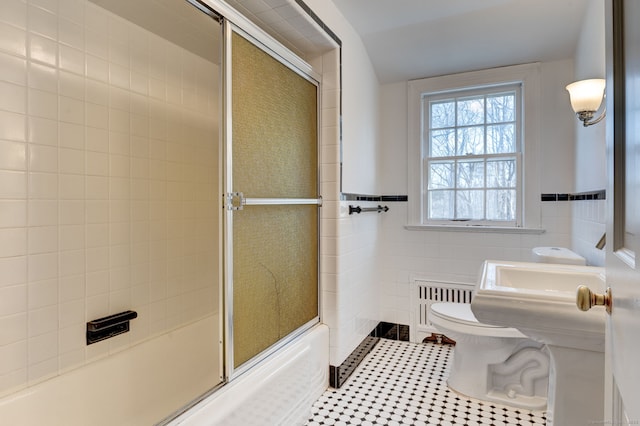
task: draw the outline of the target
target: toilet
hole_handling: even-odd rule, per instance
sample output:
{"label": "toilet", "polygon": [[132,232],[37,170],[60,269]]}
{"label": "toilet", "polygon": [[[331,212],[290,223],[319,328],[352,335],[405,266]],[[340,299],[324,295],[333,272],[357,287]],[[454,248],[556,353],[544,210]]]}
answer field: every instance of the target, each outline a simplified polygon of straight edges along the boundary
{"label": "toilet", "polygon": [[[501,327],[480,323],[472,313],[470,304],[460,303],[432,303],[429,308],[429,320],[439,332],[456,341],[448,383],[451,389],[463,395],[477,399],[495,402],[514,407],[535,410],[544,410],[547,405],[547,400],[550,359],[548,351],[544,345],[528,338],[515,328]],[[535,262],[556,263],[586,264],[585,259],[568,249],[559,247],[536,247],[531,251]]]}

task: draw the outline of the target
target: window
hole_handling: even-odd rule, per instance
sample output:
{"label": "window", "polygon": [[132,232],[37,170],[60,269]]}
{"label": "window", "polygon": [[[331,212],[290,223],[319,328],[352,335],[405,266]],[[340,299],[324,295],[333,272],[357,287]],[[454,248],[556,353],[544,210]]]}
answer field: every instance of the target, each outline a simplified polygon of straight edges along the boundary
{"label": "window", "polygon": [[473,221],[485,223],[499,222],[503,225],[515,226],[519,223],[520,169],[519,165],[521,149],[520,84],[506,87],[500,86],[457,92],[448,92],[436,94],[422,94],[422,138],[423,166],[426,191],[424,213],[426,222],[443,221]]}
{"label": "window", "polygon": [[538,161],[539,107],[539,64],[528,64],[411,81],[408,86],[409,118],[409,226],[425,227],[438,226],[510,229],[525,228],[539,228],[539,179],[536,165]]}

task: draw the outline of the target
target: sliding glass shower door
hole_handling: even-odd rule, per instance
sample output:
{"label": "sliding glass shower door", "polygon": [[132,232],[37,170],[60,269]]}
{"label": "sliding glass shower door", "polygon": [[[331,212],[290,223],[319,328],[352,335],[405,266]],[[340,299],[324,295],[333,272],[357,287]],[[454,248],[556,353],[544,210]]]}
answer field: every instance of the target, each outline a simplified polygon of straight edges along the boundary
{"label": "sliding glass shower door", "polygon": [[228,315],[232,330],[228,340],[230,363],[234,372],[248,365],[262,353],[288,337],[318,321],[318,175],[317,120],[318,90],[315,82],[303,74],[293,70],[286,62],[269,54],[246,36],[230,29],[227,33],[227,61],[231,58],[226,70],[231,91],[227,95],[227,122],[225,202],[226,208],[226,254],[225,269],[228,294]]}

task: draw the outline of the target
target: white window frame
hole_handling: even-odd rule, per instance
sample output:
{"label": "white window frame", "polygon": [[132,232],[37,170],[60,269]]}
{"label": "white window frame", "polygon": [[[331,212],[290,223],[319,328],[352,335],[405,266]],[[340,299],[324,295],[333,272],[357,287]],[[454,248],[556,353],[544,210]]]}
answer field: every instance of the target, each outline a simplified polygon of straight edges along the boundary
{"label": "white window frame", "polygon": [[[408,229],[434,228],[460,230],[495,230],[509,232],[540,231],[540,183],[538,166],[539,162],[540,112],[540,63],[533,63],[415,80],[408,82],[408,138],[408,186],[409,192]],[[424,211],[424,199],[427,195],[425,173],[425,156],[422,140],[422,104],[424,95],[462,90],[470,90],[489,86],[510,85],[521,84],[522,107],[521,126],[520,172],[521,185],[517,210],[520,214],[515,223],[505,224],[498,221],[447,222],[441,221],[426,221]]]}

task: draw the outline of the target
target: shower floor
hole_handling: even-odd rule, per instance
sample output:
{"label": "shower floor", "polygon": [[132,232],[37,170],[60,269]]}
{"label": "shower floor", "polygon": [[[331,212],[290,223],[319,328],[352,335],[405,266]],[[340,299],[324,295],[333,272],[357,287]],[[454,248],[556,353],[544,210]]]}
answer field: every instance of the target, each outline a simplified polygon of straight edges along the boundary
{"label": "shower floor", "polygon": [[453,353],[452,347],[445,345],[411,343],[382,339],[340,389],[329,388],[312,407],[312,416],[305,425],[311,426],[322,425],[492,425],[496,426],[539,425],[544,426],[546,421],[544,412],[519,409],[469,398],[458,394],[448,388],[446,382]]}

